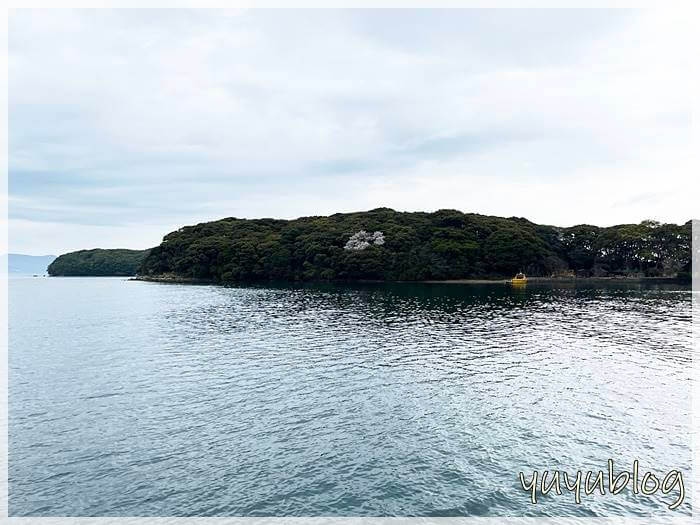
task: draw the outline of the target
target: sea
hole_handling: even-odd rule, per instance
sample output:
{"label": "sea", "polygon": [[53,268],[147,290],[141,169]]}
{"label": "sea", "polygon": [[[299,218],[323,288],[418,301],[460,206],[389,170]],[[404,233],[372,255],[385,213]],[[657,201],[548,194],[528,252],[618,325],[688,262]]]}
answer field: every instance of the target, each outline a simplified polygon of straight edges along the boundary
{"label": "sea", "polygon": [[[49,278],[17,277],[8,279],[9,309],[9,515],[17,516],[689,516],[691,512],[691,288],[667,284],[444,284],[396,283],[221,286],[150,283],[120,278]],[[628,471],[631,480],[616,495],[609,492],[609,465],[617,476]],[[602,480],[589,494],[582,485],[588,471]],[[546,483],[560,482],[544,494],[539,483],[547,471]],[[565,485],[581,472],[579,492]],[[638,488],[642,477],[648,473],[645,492]]]}

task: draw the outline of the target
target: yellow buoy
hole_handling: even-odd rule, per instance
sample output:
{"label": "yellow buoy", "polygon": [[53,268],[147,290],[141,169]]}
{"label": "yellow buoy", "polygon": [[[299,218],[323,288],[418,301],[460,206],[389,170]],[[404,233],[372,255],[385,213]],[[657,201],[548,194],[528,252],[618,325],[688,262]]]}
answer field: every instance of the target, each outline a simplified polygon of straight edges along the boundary
{"label": "yellow buoy", "polygon": [[510,282],[513,284],[523,284],[527,283],[527,277],[522,273],[518,273]]}

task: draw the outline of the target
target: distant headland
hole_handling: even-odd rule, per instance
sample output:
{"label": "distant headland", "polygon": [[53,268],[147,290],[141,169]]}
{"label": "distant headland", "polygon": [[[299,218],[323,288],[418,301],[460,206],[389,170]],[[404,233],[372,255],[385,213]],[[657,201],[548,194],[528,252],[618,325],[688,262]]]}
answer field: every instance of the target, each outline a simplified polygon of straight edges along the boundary
{"label": "distant headland", "polygon": [[47,255],[39,256],[11,253],[4,255],[7,259],[7,270],[9,275],[42,275],[46,274],[48,265],[57,257],[53,255]]}
{"label": "distant headland", "polygon": [[584,225],[561,227],[535,224],[524,218],[506,218],[447,210],[432,212],[398,212],[388,208],[378,208],[370,211],[298,218],[293,220],[228,218],[181,228],[165,236],[161,244],[149,250],[87,250],[61,255],[48,268],[49,275],[137,275],[144,279],[170,281],[240,282],[263,281],[350,281],[354,280],[421,281],[507,278],[520,271],[534,277],[595,278],[607,277],[636,278],[662,277],[690,279],[692,232],[691,220],[682,225],[660,223],[653,221],[607,227]]}
{"label": "distant headland", "polygon": [[47,271],[50,276],[132,276],[136,275],[149,250],[109,249],[91,249],[72,252],[59,256],[48,266]]}

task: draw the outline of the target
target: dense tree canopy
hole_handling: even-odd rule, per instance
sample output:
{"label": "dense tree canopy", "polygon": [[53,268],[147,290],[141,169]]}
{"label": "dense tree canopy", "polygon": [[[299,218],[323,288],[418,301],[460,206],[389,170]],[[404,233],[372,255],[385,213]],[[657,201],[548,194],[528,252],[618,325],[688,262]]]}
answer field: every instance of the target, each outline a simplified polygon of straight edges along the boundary
{"label": "dense tree canopy", "polygon": [[568,272],[583,276],[627,275],[668,276],[690,271],[691,222],[680,226],[646,221],[636,225],[623,225],[606,228],[584,225],[565,228],[535,224],[523,218],[504,218],[463,213],[455,210],[440,210],[436,212],[397,212],[385,207],[372,211],[301,218],[292,220],[230,218],[184,227],[165,236],[162,243],[151,250],[139,270],[140,275],[169,276],[227,282],[261,280],[350,280],[357,279],[412,280],[508,277],[521,270],[534,277]]}
{"label": "dense tree canopy", "polygon": [[52,276],[132,276],[136,274],[138,269],[148,253],[148,250],[109,249],[93,249],[73,252],[61,255],[48,266],[48,273]]}

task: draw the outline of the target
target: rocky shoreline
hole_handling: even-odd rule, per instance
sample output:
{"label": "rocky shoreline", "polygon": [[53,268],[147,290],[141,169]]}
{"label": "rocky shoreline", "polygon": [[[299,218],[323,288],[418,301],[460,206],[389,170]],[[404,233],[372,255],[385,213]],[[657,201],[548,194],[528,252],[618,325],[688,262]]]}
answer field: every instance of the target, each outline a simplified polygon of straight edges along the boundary
{"label": "rocky shoreline", "polygon": [[[551,284],[594,283],[624,283],[628,284],[647,283],[672,284],[682,284],[682,281],[674,277],[528,277],[528,283]],[[340,283],[397,283],[450,284],[509,284],[511,279],[454,279],[452,280],[395,281],[369,280],[333,281]],[[134,276],[128,280],[160,283],[183,284],[225,284],[214,280],[182,277],[172,274],[165,274],[157,276]],[[304,281],[304,283],[311,283],[314,281]]]}
{"label": "rocky shoreline", "polygon": [[165,275],[153,276],[141,276],[137,275],[129,278],[128,281],[139,281],[161,283],[184,284],[218,284],[216,281],[208,279],[202,279],[182,277],[172,274],[163,274]]}

